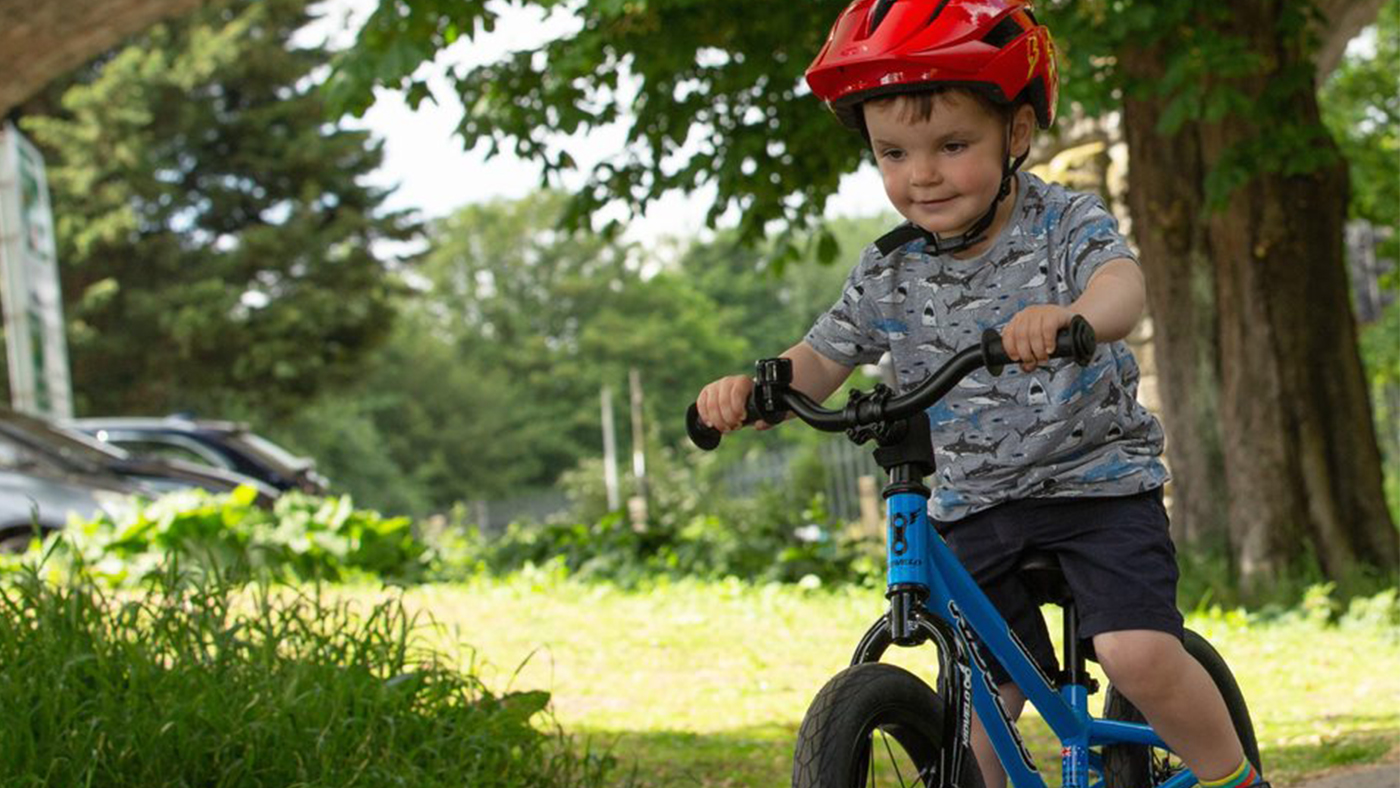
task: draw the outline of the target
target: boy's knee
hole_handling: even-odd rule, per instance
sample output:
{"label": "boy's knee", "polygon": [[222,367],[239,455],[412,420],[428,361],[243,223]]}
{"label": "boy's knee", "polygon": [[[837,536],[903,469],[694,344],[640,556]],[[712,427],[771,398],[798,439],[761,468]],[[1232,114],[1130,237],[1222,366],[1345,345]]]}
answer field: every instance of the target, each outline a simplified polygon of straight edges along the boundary
{"label": "boy's knee", "polygon": [[1134,691],[1148,690],[1157,684],[1174,681],[1175,667],[1184,650],[1176,638],[1166,633],[1147,630],[1128,630],[1098,634],[1093,639],[1094,649],[1098,660],[1109,680],[1130,694]]}

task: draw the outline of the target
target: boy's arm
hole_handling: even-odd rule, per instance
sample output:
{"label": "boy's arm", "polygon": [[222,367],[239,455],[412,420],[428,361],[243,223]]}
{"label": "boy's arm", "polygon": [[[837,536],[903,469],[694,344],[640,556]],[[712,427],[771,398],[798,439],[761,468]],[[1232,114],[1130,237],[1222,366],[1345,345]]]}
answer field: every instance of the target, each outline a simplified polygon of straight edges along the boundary
{"label": "boy's arm", "polygon": [[1081,315],[1090,323],[1099,342],[1106,343],[1126,338],[1141,318],[1146,301],[1145,282],[1137,264],[1130,259],[1120,258],[1105,263],[1093,273],[1082,295],[1067,307],[1053,304],[1031,306],[1016,314],[1002,331],[1003,343],[1009,357],[1021,364],[1023,370],[1028,371],[1047,361],[1054,348],[1057,331],[1068,325],[1076,314]]}
{"label": "boy's arm", "polygon": [[824,356],[804,340],[780,355],[793,361],[793,388],[807,395],[819,403],[824,401],[844,383],[854,369]]}
{"label": "boy's arm", "polygon": [[1142,317],[1146,301],[1145,281],[1138,265],[1130,259],[1121,258],[1107,263],[1094,272],[1084,293],[1068,309],[1085,317],[1094,329],[1099,342],[1110,342],[1126,338]]}

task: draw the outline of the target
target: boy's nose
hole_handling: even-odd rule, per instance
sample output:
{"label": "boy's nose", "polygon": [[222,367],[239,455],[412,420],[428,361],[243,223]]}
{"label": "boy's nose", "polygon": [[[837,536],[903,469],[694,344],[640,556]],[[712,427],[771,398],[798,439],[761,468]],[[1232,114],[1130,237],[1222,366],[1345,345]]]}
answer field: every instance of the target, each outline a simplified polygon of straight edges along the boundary
{"label": "boy's nose", "polygon": [[941,179],[937,168],[932,162],[925,159],[920,159],[915,161],[911,171],[911,181],[913,185],[923,186],[924,185],[935,185]]}

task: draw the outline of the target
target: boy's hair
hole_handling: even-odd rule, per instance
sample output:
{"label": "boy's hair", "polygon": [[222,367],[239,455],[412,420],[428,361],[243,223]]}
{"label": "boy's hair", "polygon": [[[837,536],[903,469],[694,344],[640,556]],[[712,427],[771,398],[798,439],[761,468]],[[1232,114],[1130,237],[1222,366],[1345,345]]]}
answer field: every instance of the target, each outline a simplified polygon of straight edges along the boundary
{"label": "boy's hair", "polygon": [[921,89],[875,97],[865,101],[857,111],[859,122],[859,131],[868,145],[870,141],[869,131],[865,121],[864,106],[869,104],[882,105],[898,104],[900,111],[899,119],[906,123],[926,121],[932,117],[935,106],[941,101],[946,101],[951,96],[971,100],[985,113],[998,119],[1004,128],[1010,128],[1019,106],[1030,103],[1023,99],[1014,103],[996,102],[984,92],[975,88],[952,84],[935,84]]}
{"label": "boy's hair", "polygon": [[918,90],[875,97],[862,103],[881,105],[900,104],[900,120],[904,122],[918,122],[930,120],[937,104],[951,96],[972,100],[987,114],[997,118],[1005,125],[1009,125],[1020,105],[1028,102],[1023,100],[1014,104],[994,101],[981,90],[953,84],[935,84]]}

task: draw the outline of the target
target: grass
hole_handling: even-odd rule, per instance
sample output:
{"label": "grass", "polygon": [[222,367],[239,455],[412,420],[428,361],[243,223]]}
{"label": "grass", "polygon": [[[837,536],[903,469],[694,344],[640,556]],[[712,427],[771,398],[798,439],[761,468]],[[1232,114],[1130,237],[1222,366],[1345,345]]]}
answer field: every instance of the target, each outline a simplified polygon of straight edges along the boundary
{"label": "grass", "polygon": [[[632,592],[537,573],[505,580],[418,587],[402,592],[344,586],[241,592],[189,588],[174,596],[99,592],[23,581],[0,585],[0,701],[11,714],[0,715],[0,772],[3,785],[458,785],[543,788],[626,785],[749,788],[787,785],[792,742],[809,700],[830,675],[844,667],[860,634],[883,612],[879,590],[682,582]],[[1204,609],[1187,619],[1229,659],[1250,702],[1269,775],[1279,787],[1332,767],[1400,759],[1400,643],[1393,590],[1340,616],[1325,594],[1313,594],[1297,610],[1260,614]],[[1056,745],[1041,721],[1031,717],[1024,728],[1050,785],[1057,783]],[[895,661],[931,676],[930,653],[897,651]],[[545,700],[539,689],[552,693],[552,717],[533,714]],[[436,620],[433,629],[416,627],[425,616]]]}
{"label": "grass", "polygon": [[[728,788],[787,785],[792,742],[808,702],[825,680],[845,665],[860,634],[883,612],[879,590],[806,591],[792,586],[751,587],[736,583],[679,583],[638,593],[538,576],[418,588],[404,596],[407,607],[428,612],[443,626],[438,637],[478,648],[477,668],[489,683],[516,689],[545,689],[553,693],[553,709],[564,728],[635,762],[647,784]],[[1215,610],[1189,615],[1187,624],[1211,640],[1231,664],[1251,706],[1267,769],[1276,786],[1288,785],[1333,766],[1400,759],[1400,637],[1386,616],[1336,626],[1314,609],[1268,617]],[[1030,744],[1049,783],[1058,781],[1057,746],[1042,722],[1033,718],[1027,725]],[[902,652],[896,660],[932,675],[923,652]]]}
{"label": "grass", "polygon": [[542,692],[495,694],[469,672],[417,641],[415,619],[394,599],[361,605],[348,598],[327,598],[314,589],[233,591],[221,586],[111,595],[84,586],[51,586],[32,574],[0,583],[0,742],[0,783],[6,786],[221,787],[401,786],[499,788],[597,788],[608,784],[609,759],[578,753],[537,714],[548,700]]}

